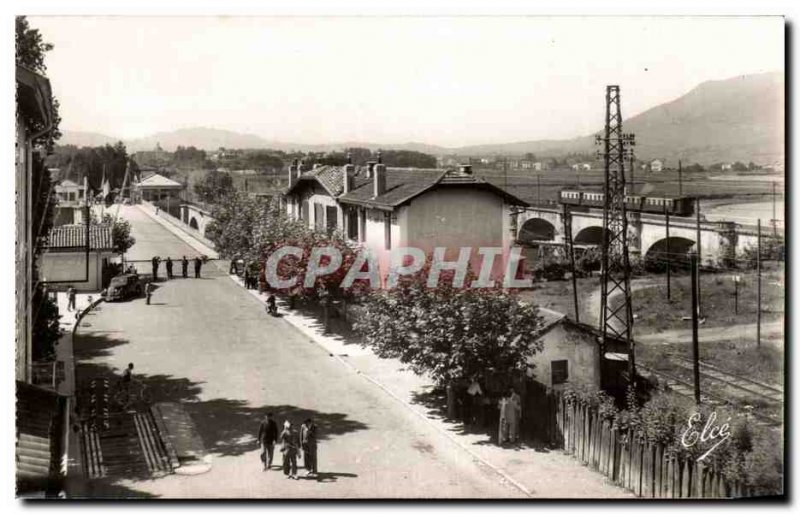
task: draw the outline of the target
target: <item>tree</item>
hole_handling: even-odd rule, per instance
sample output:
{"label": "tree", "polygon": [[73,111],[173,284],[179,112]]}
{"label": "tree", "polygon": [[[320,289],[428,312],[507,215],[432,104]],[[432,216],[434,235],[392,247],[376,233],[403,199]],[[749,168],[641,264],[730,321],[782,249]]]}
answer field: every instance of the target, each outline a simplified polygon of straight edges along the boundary
{"label": "tree", "polygon": [[209,170],[200,181],[194,185],[194,191],[203,203],[216,204],[223,198],[233,193],[235,191],[232,178],[228,173],[221,172],[214,170]]}
{"label": "tree", "polygon": [[485,384],[494,384],[503,387],[510,385],[515,376],[530,370],[529,358],[542,349],[536,334],[541,322],[534,306],[519,302],[515,296],[501,289],[456,289],[444,279],[437,288],[428,288],[423,280],[401,281],[397,288],[387,291],[374,291],[363,299],[364,311],[354,328],[363,336],[364,344],[372,347],[379,356],[398,359],[419,374],[428,373],[440,387],[453,381],[474,378]]}
{"label": "tree", "polygon": [[[52,44],[44,41],[38,29],[32,29],[24,16],[17,16],[15,24],[15,61],[17,65],[25,67],[42,75],[46,75],[45,54],[54,48]],[[48,152],[52,151],[55,141],[59,139],[61,135],[59,128],[61,119],[59,115],[59,102],[53,95],[52,102],[52,129],[32,142],[36,146],[43,146]],[[37,118],[26,112],[21,112],[22,117],[26,120],[32,132],[37,132],[46,128]]]}
{"label": "tree", "polygon": [[103,213],[102,217],[98,217],[94,211],[90,211],[90,224],[102,224],[111,226],[112,230],[112,243],[114,253],[123,254],[134,245],[136,241],[134,237],[130,235],[131,229],[131,225],[127,220],[113,216],[109,213]]}

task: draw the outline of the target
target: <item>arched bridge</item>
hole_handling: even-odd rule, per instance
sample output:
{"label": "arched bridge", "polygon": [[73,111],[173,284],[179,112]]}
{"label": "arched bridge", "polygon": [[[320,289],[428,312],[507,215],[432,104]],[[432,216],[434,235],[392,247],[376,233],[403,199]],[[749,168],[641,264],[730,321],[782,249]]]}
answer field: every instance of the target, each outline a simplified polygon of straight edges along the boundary
{"label": "arched bridge", "polygon": [[[710,222],[700,220],[701,253],[703,264],[719,264],[742,255],[745,248],[757,246],[757,228],[730,222]],[[525,245],[548,244],[561,244],[565,242],[563,209],[551,207],[530,207],[512,214],[512,225],[517,242]],[[629,250],[632,254],[641,256],[646,260],[663,260],[667,252],[666,224],[664,215],[636,212],[628,212],[628,232]],[[573,243],[580,245],[600,245],[603,240],[603,210],[582,207],[571,209]],[[696,218],[670,216],[669,253],[675,259],[696,249],[697,231]]]}

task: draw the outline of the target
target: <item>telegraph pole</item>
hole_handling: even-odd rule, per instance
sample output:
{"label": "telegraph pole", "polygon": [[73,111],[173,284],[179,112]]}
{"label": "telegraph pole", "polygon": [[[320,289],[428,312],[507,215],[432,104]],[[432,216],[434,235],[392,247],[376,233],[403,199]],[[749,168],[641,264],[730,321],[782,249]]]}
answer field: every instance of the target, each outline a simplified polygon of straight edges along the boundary
{"label": "telegraph pole", "polygon": [[702,264],[702,245],[701,234],[700,217],[701,219],[700,210],[700,198],[696,197],[696,236],[697,246],[696,250],[698,262],[697,299],[698,313],[702,313],[701,293],[699,273],[700,272],[699,268]]}
{"label": "telegraph pole", "polygon": [[699,355],[699,328],[698,324],[699,320],[699,289],[698,256],[694,251],[691,255],[691,271],[692,293],[692,353],[693,367],[694,389],[694,398],[696,403],[700,404]]}
{"label": "telegraph pole", "polygon": [[[628,370],[629,390],[633,391],[635,387],[635,367],[632,308],[630,286],[630,264],[628,251],[627,228],[628,223],[625,200],[625,163],[630,147],[635,145],[633,135],[622,133],[621,97],[619,85],[609,85],[606,90],[606,114],[604,135],[596,137],[596,143],[602,146],[601,153],[604,159],[604,198],[601,297],[602,352],[605,352],[609,342],[613,340],[626,342],[628,350]],[[620,295],[621,302],[615,306],[608,300]]]}
{"label": "telegraph pole", "polygon": [[540,207],[541,203],[541,195],[540,184],[540,174],[537,174],[537,203]]}
{"label": "telegraph pole", "polygon": [[569,255],[570,262],[572,273],[573,302],[574,304],[574,315],[576,323],[580,323],[578,297],[574,248],[572,236],[572,231],[571,214],[567,204],[563,204],[564,237],[566,238],[565,243],[565,247]]}
{"label": "telegraph pole", "polygon": [[761,244],[761,220],[758,218],[757,233],[757,338],[757,346],[760,347],[761,337],[761,312],[762,290],[762,280],[761,251],[762,251]]}
{"label": "telegraph pole", "polygon": [[678,170],[679,178],[679,196],[682,196],[682,164],[680,159],[679,161],[679,166]]}
{"label": "telegraph pole", "polygon": [[773,210],[772,208],[772,213],[773,235],[777,238],[777,228],[776,205],[776,184],[773,180],[772,187],[772,197],[773,199],[772,204]]}
{"label": "telegraph pole", "polygon": [[667,289],[666,287],[668,301],[671,300],[671,259],[670,236],[670,223],[669,212],[665,203],[664,210],[665,215],[666,235],[666,279]]}

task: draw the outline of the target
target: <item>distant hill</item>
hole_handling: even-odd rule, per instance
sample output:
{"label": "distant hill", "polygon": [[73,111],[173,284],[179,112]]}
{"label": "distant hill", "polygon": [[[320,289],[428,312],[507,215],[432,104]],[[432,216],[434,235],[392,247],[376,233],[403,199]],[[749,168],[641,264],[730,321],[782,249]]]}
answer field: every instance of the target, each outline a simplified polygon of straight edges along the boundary
{"label": "distant hill", "polygon": [[79,147],[89,146],[90,147],[102,146],[106,144],[115,144],[122,139],[103,134],[91,132],[77,131],[62,130],[62,137],[58,140],[58,144],[63,146],[72,145]]}
{"label": "distant hill", "polygon": [[[636,156],[641,159],[666,159],[669,166],[675,165],[678,159],[705,164],[717,162],[739,161],[766,164],[783,160],[785,152],[784,143],[784,74],[778,72],[742,76],[730,79],[704,82],[676,100],[656,106],[623,122],[624,131],[636,134]],[[594,134],[572,139],[556,141],[534,141],[506,144],[463,147],[452,151],[457,154],[468,155],[491,154],[523,154],[529,152],[539,155],[557,156],[570,152],[594,152]]]}
{"label": "distant hill", "polygon": [[[704,82],[677,99],[654,107],[623,122],[624,130],[636,134],[636,156],[644,160],[660,158],[672,167],[677,159],[704,164],[733,161],[754,162],[764,164],[783,161],[785,153],[784,140],[784,74],[779,72],[740,76],[730,79]],[[503,144],[479,145],[450,148],[416,142],[397,144],[381,144],[366,142],[347,142],[312,145],[268,140],[256,135],[211,128],[186,128],[126,141],[129,151],[154,149],[157,143],[165,150],[172,151],[178,146],[194,146],[208,151],[224,148],[293,150],[322,152],[354,147],[376,149],[413,150],[435,155],[521,155],[529,152],[544,156],[558,156],[571,152],[595,153],[594,134],[565,140],[538,140]],[[65,131],[59,144],[75,144],[79,146],[94,146],[117,142],[116,138],[94,133]]]}

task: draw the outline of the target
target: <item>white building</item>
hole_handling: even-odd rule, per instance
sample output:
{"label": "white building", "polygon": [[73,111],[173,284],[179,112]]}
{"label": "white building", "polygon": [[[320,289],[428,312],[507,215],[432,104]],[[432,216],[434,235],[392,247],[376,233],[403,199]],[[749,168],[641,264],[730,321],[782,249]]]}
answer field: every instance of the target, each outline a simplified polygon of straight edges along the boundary
{"label": "white building", "polygon": [[652,160],[650,164],[650,170],[653,172],[659,172],[663,171],[663,166],[664,168],[663,162],[660,160]]}
{"label": "white building", "polygon": [[87,253],[86,240],[87,226],[83,225],[69,225],[53,228],[49,233],[48,246],[44,248],[40,258],[40,273],[42,281],[65,288],[71,285],[78,291],[94,292],[102,290],[103,274],[114,256],[111,225],[89,225],[89,247]]}
{"label": "white building", "polygon": [[320,166],[304,172],[295,165],[290,167],[290,186],[285,194],[287,210],[290,215],[307,221],[309,227],[322,231],[338,231],[354,243],[360,243],[380,258],[382,275],[389,271],[383,258],[392,248],[415,247],[429,253],[436,247],[445,247],[447,259],[455,259],[461,247],[474,247],[471,262],[476,269],[477,247],[498,247],[508,250],[514,240],[509,218],[512,205],[528,204],[496,186],[472,175],[471,167],[464,165],[460,171],[435,169],[389,168],[379,163],[370,163],[363,168],[351,164],[342,167]]}
{"label": "white building", "polygon": [[155,202],[171,198],[175,199],[179,198],[180,192],[184,189],[184,185],[157,173],[154,173],[145,177],[141,181],[135,182],[133,190],[135,200],[143,200],[151,202]]}

